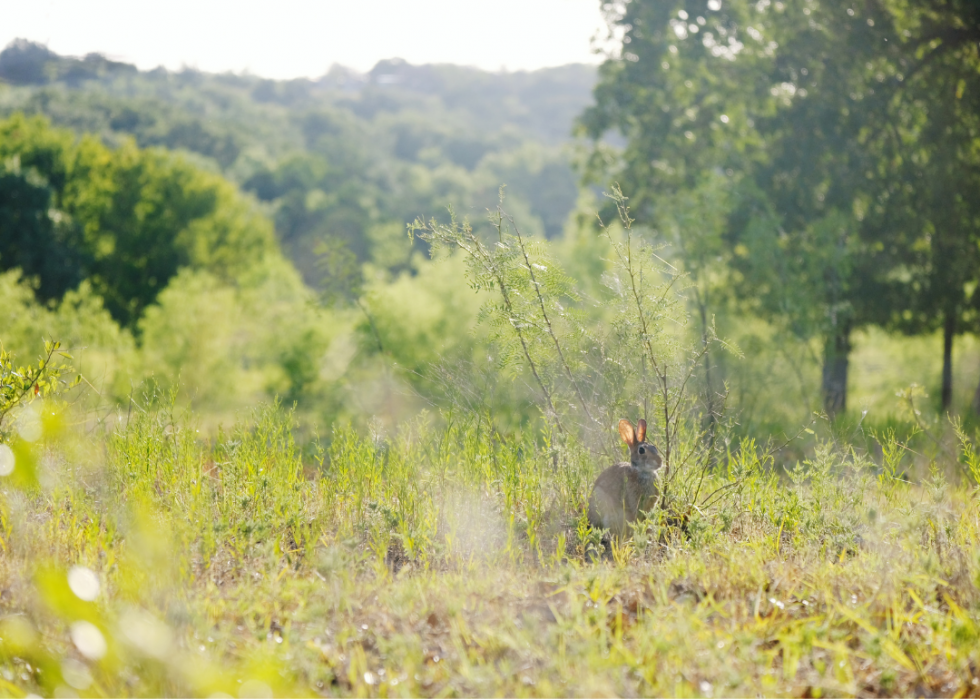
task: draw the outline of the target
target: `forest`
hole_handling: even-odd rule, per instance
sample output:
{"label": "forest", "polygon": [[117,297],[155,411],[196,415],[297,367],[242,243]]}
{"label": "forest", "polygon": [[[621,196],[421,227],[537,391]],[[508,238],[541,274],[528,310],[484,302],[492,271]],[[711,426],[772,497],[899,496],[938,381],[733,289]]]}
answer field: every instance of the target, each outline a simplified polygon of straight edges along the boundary
{"label": "forest", "polygon": [[[0,51],[0,688],[7,695],[598,695],[978,695],[980,684],[980,121],[980,7],[968,0],[634,0],[601,5],[614,42],[601,63],[505,73],[384,59],[366,74],[336,65],[319,79],[269,80],[253,75],[139,69],[96,53],[74,58],[21,38]],[[590,520],[590,493],[600,471],[624,457],[616,424],[642,419],[660,460],[656,502],[619,538]]]}
{"label": "forest", "polygon": [[[416,374],[445,346],[464,356],[475,347],[468,334],[480,303],[463,295],[436,304],[461,303],[461,309],[431,305],[442,294],[429,282],[442,278],[445,291],[462,280],[462,269],[437,271],[425,254],[426,245],[409,241],[405,226],[417,217],[443,214],[450,205],[480,224],[497,201],[500,184],[508,184],[507,206],[535,236],[560,238],[580,196],[570,150],[572,122],[589,100],[596,71],[583,65],[501,77],[455,66],[411,66],[391,60],[363,77],[337,68],[319,81],[276,82],[244,76],[139,71],[98,57],[64,58],[30,42],[15,42],[0,55],[0,76],[8,83],[0,95],[0,113],[5,114],[3,155],[8,181],[4,216],[33,223],[4,238],[0,267],[8,271],[9,313],[46,314],[54,325],[43,332],[88,349],[78,359],[87,378],[120,401],[148,376],[164,391],[182,375],[186,399],[210,412],[255,404],[277,395],[331,424],[340,416],[362,417],[379,409],[338,394],[365,381],[408,393],[417,389]],[[77,326],[93,336],[67,337],[53,315],[67,292],[98,302],[114,322],[103,346],[101,315]],[[4,340],[9,350],[28,356],[39,351],[39,333],[24,337],[9,329]],[[396,293],[406,305],[428,307],[413,320],[387,302]],[[217,316],[229,321],[206,338],[198,330]],[[197,297],[205,307],[185,303],[201,286],[221,292]],[[407,369],[388,379],[384,376],[395,363]],[[420,305],[408,300],[404,292],[423,294]],[[10,200],[29,203],[25,211],[9,207]],[[102,191],[74,191],[100,182]],[[48,209],[61,212],[60,224],[47,215]],[[270,318],[282,318],[282,329],[269,325]],[[102,209],[80,204],[100,200]]]}

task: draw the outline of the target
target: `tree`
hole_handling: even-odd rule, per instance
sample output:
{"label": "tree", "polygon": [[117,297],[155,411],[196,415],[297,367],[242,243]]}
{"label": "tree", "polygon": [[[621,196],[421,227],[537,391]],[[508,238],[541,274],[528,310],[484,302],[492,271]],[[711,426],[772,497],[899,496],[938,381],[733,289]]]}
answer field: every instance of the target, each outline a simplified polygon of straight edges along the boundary
{"label": "tree", "polygon": [[52,207],[53,192],[48,184],[31,177],[31,173],[22,173],[15,158],[5,171],[0,171],[0,269],[20,268],[26,276],[37,280],[36,295],[42,302],[61,298],[65,292],[77,286],[83,278],[88,263],[82,247],[78,228],[68,219]]}
{"label": "tree", "polygon": [[[957,101],[976,80],[977,8],[962,0],[936,0],[923,4],[891,0],[843,1],[695,0],[672,2],[642,1],[629,3],[609,21],[623,31],[622,54],[605,62],[596,92],[597,106],[583,116],[584,131],[594,139],[617,127],[630,144],[611,170],[633,196],[640,216],[653,219],[655,197],[693,187],[704,172],[724,172],[738,184],[727,232],[736,287],[758,310],[805,336],[818,333],[824,338],[823,390],[825,411],[832,415],[846,408],[847,361],[851,331],[863,324],[901,325],[916,333],[933,329],[935,315],[957,318],[970,275],[977,276],[970,230],[976,219],[962,183],[977,173],[975,114],[968,105],[932,106],[951,103],[950,84],[956,84]],[[598,146],[592,160],[592,174],[610,175]],[[963,259],[962,274],[951,279],[936,271]],[[946,235],[929,234],[940,222]]]}
{"label": "tree", "polygon": [[[732,207],[724,234],[735,273],[732,286],[758,311],[802,336],[825,335],[823,399],[828,413],[838,412],[846,403],[846,361],[841,369],[840,353],[846,357],[851,329],[862,320],[854,314],[850,280],[841,276],[843,259],[813,254],[816,242],[826,237],[827,226],[808,227],[820,219],[849,209],[848,203],[826,198],[820,190],[830,178],[826,167],[810,167],[807,182],[799,182],[800,161],[781,159],[782,140],[797,138],[800,125],[787,116],[807,91],[797,92],[779,48],[801,31],[787,17],[806,23],[804,1],[787,8],[783,4],[703,1],[682,2],[636,2],[626,5],[624,14],[610,18],[624,31],[622,55],[603,66],[594,109],[582,118],[587,133],[596,139],[612,127],[622,131],[629,144],[614,175],[631,194],[639,220],[657,224],[657,199],[681,197],[713,172],[732,179]],[[856,247],[846,239],[835,249],[853,256]],[[847,134],[831,133],[846,140]]]}
{"label": "tree", "polygon": [[[243,186],[263,201],[276,203],[276,229],[280,243],[310,286],[336,295],[348,289],[360,276],[359,263],[370,259],[370,241],[368,231],[378,218],[374,190],[360,173],[359,163],[348,163],[348,167],[337,167],[320,155],[304,154],[285,158],[274,170],[264,169],[252,176]],[[399,236],[404,236],[399,225]]]}
{"label": "tree", "polygon": [[87,262],[80,230],[75,221],[60,207],[59,192],[63,190],[68,179],[68,156],[72,141],[68,134],[48,129],[42,121],[15,118],[0,123],[0,270],[20,268],[26,277],[35,279],[37,297],[44,301],[60,298],[67,290],[76,286],[87,273]]}
{"label": "tree", "polygon": [[[810,94],[806,100],[794,100],[784,119],[797,124],[793,137],[780,139],[769,173],[769,189],[785,199],[825,187],[823,200],[851,213],[861,242],[864,267],[856,277],[860,293],[853,297],[864,320],[912,334],[944,330],[941,406],[949,409],[952,398],[952,343],[970,312],[970,291],[980,279],[980,258],[977,237],[980,204],[972,194],[978,186],[980,67],[976,46],[980,40],[980,8],[975,3],[947,0],[914,3],[881,0],[851,7],[846,3],[831,3],[815,15],[814,25],[798,34],[781,51],[788,77]],[[803,201],[793,206],[807,219],[820,213]],[[810,65],[803,82],[803,67]]]}
{"label": "tree", "polygon": [[893,313],[888,324],[905,332],[930,332],[941,328],[943,336],[942,409],[949,409],[953,400],[952,351],[955,334],[978,327],[980,298],[974,291],[980,279],[980,201],[975,195],[980,186],[980,5],[964,0],[932,0],[922,3],[892,3],[892,17],[895,33],[905,38],[895,62],[899,70],[884,91],[884,116],[880,137],[887,151],[891,168],[883,188],[888,210],[874,243],[887,244],[884,227],[900,232],[903,261],[895,269],[907,279],[905,302],[899,305],[900,313]]}
{"label": "tree", "polygon": [[180,158],[159,150],[140,150],[129,140],[113,151],[91,136],[75,140],[71,133],[51,128],[44,119],[16,116],[0,123],[0,162],[16,163],[5,175],[11,184],[0,199],[15,203],[0,207],[4,257],[0,261],[4,268],[19,266],[39,277],[39,296],[56,296],[86,277],[116,321],[133,328],[145,309],[182,266],[205,268],[227,281],[234,281],[276,249],[271,223],[221,177],[199,170]]}

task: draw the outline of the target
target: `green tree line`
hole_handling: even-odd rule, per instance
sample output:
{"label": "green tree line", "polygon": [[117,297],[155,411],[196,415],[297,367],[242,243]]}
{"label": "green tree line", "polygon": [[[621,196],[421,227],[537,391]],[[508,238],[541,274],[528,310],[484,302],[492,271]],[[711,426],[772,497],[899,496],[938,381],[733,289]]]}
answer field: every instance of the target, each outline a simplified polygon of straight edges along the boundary
{"label": "green tree line", "polygon": [[582,131],[594,140],[615,129],[628,139],[626,148],[613,154],[600,143],[591,150],[589,175],[597,181],[617,180],[632,197],[639,221],[661,229],[684,198],[702,197],[695,206],[715,224],[684,226],[674,250],[687,271],[703,280],[707,261],[723,260],[711,289],[699,283],[699,302],[733,294],[750,309],[804,337],[822,337],[824,409],[831,415],[845,410],[851,333],[867,324],[911,334],[943,330],[942,408],[952,401],[952,346],[956,334],[977,329],[980,275],[980,97],[980,6],[967,0],[820,0],[701,0],[666,2],[643,0],[607,8],[609,23],[623,32],[621,51],[602,65],[595,103],[581,118]]}
{"label": "green tree line", "polygon": [[495,205],[500,182],[511,184],[510,201],[534,229],[553,237],[561,234],[566,219],[575,207],[579,190],[567,150],[573,118],[589,103],[596,69],[579,65],[502,75],[452,65],[414,66],[398,60],[383,61],[363,75],[337,66],[318,80],[273,81],[247,75],[214,75],[193,71],[142,70],[95,54],[80,58],[61,56],[40,45],[19,39],[0,52],[0,116],[19,112],[46,116],[57,126],[95,135],[112,147],[132,138],[140,148],[160,147],[185,153],[196,165],[219,172],[259,199],[273,218],[282,247],[310,285],[334,293],[333,273],[356,278],[360,263],[369,262],[395,270],[408,268],[408,253],[393,254],[391,242],[402,238],[405,222],[453,206],[479,220]]}

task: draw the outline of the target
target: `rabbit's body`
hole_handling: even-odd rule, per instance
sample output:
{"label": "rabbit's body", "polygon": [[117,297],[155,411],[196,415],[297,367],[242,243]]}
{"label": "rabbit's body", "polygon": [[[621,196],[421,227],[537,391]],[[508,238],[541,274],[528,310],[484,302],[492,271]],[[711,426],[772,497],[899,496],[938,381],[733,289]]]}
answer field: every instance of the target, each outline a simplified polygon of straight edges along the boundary
{"label": "rabbit's body", "polygon": [[629,526],[640,513],[652,509],[656,504],[660,492],[659,483],[659,470],[663,462],[656,447],[644,441],[646,429],[646,421],[640,420],[635,433],[628,420],[620,420],[620,434],[630,449],[630,461],[617,464],[604,470],[596,480],[589,502],[588,519],[593,527],[608,529],[613,536],[623,538],[628,534]]}

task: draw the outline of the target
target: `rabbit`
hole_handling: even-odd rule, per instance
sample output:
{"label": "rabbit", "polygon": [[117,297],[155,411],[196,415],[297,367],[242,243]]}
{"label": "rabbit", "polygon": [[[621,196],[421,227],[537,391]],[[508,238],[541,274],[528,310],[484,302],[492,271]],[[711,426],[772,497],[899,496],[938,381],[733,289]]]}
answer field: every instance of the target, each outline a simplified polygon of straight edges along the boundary
{"label": "rabbit", "polygon": [[589,501],[588,520],[593,527],[609,530],[614,537],[623,538],[628,534],[629,525],[637,518],[639,512],[651,509],[656,503],[660,491],[659,478],[662,460],[657,447],[645,441],[647,423],[642,419],[638,420],[636,432],[629,420],[623,419],[619,423],[619,434],[630,450],[630,461],[611,466],[602,472],[596,480]]}

